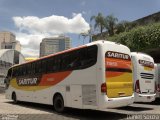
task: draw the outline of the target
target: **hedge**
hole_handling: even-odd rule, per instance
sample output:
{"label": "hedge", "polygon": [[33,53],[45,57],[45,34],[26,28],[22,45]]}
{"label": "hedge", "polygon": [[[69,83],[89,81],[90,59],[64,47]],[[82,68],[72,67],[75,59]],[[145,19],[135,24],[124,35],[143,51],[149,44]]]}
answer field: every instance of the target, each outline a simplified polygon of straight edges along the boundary
{"label": "hedge", "polygon": [[109,41],[114,41],[128,46],[131,50],[132,51],[142,51],[147,49],[156,48],[160,48],[160,23],[155,23],[153,24],[152,24],[144,26],[140,26],[133,29],[128,32],[124,32],[113,36],[108,38]]}

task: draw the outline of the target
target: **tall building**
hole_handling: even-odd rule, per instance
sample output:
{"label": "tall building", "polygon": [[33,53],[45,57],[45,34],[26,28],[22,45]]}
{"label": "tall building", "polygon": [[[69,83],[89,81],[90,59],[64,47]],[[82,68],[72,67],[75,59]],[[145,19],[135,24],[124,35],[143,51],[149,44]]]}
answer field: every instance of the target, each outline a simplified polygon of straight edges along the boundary
{"label": "tall building", "polygon": [[56,37],[44,38],[40,44],[40,57],[41,57],[51,54],[57,53],[57,52],[65,50],[71,48],[71,41],[69,37],[63,36],[58,36],[60,37]]}
{"label": "tall building", "polygon": [[4,32],[0,32],[0,49],[14,49],[18,51],[21,51],[21,47],[20,42],[16,40],[16,36],[12,33],[11,32],[3,31]]}

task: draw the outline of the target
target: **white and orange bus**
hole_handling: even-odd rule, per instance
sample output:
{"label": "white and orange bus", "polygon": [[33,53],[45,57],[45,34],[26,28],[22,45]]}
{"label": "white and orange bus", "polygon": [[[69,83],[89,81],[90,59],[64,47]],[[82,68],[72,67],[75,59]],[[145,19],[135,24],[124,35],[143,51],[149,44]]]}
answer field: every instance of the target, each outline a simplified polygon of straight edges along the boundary
{"label": "white and orange bus", "polygon": [[155,68],[155,72],[156,84],[156,97],[159,98],[160,96],[160,64],[154,64]]}
{"label": "white and orange bus", "polygon": [[101,41],[103,40],[94,42],[75,48],[67,50],[54,54],[32,61],[22,64],[13,66],[9,69],[8,74],[6,78],[7,87],[6,92],[6,99],[12,99],[15,103],[18,101],[22,101],[39,103],[53,105],[57,112],[62,112],[66,106],[67,107],[85,109],[104,110],[107,108],[113,108],[117,107],[126,106],[133,103],[134,99],[133,83],[132,76],[132,68],[130,54],[130,49],[123,45],[112,42],[105,41]]}
{"label": "white and orange bus", "polygon": [[133,73],[135,96],[135,102],[151,102],[155,100],[155,74],[154,61],[152,57],[144,53],[136,52],[132,52],[131,54],[133,66]]}

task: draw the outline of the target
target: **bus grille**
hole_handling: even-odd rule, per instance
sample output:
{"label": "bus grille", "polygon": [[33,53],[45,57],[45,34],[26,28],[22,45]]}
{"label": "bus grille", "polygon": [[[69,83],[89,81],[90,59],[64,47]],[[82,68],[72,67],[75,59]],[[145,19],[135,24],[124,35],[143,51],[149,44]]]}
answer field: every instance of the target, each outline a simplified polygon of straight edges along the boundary
{"label": "bus grille", "polygon": [[154,77],[154,75],[149,73],[140,73],[141,78],[146,79],[153,79]]}

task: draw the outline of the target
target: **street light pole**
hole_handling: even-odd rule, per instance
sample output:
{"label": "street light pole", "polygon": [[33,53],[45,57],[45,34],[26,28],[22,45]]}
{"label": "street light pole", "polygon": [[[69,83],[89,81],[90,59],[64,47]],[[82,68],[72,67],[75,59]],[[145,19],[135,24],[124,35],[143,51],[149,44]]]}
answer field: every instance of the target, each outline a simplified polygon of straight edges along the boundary
{"label": "street light pole", "polygon": [[83,43],[84,45],[84,40],[88,35],[89,39],[89,43],[93,41],[92,40],[93,33],[91,24],[90,23],[90,28],[87,32],[83,32],[79,34],[82,36],[83,36]]}

